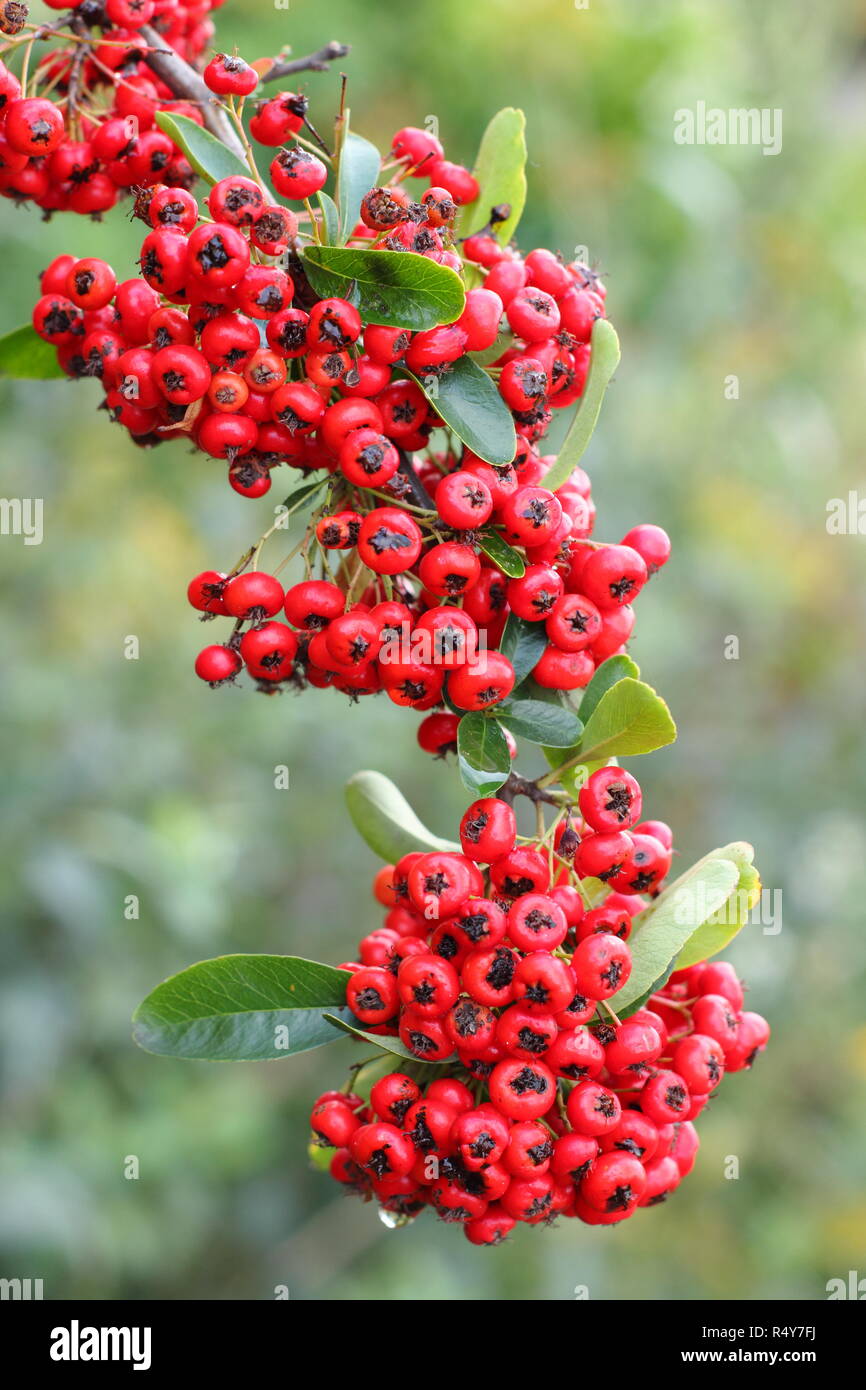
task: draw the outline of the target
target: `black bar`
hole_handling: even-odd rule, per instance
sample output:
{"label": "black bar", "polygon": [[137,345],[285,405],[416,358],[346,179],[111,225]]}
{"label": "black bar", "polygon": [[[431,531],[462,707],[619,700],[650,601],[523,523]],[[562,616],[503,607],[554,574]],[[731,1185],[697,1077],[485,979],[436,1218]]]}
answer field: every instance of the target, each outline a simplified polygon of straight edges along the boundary
{"label": "black bar", "polygon": [[[192,1301],[176,1302],[5,1301],[0,1307],[6,1314],[3,1339],[6,1362],[59,1379],[130,1376],[136,1381],[168,1371],[218,1375],[222,1384],[234,1372],[247,1380],[282,1367],[289,1376],[309,1374],[297,1360],[297,1350],[322,1345],[296,1301],[274,1299],[267,1302]],[[559,1335],[567,1337],[585,1330],[585,1343],[560,1343],[565,1358],[569,1344],[585,1375],[595,1366],[614,1385],[620,1374],[631,1378],[636,1372],[635,1355],[656,1374],[667,1369],[714,1366],[735,1373],[742,1367],[784,1371],[791,1367],[819,1372],[822,1378],[851,1366],[855,1334],[862,1326],[859,1290],[854,1295],[813,1302],[756,1302],[672,1303],[662,1313],[654,1303],[642,1308],[614,1301],[570,1300],[570,1312],[557,1315]],[[503,1304],[483,1312],[485,1368],[501,1349],[504,1369],[524,1335]],[[355,1321],[365,1341],[372,1329],[368,1314],[357,1318],[342,1308],[337,1339],[326,1338],[327,1362],[333,1371],[340,1365],[339,1348],[358,1355],[362,1342],[345,1337]],[[410,1320],[400,1359],[425,1323]],[[491,1335],[498,1320],[507,1320],[511,1335]],[[463,1325],[472,1311],[457,1294]],[[94,1350],[104,1359],[88,1360]],[[111,1359],[115,1350],[127,1359]]]}

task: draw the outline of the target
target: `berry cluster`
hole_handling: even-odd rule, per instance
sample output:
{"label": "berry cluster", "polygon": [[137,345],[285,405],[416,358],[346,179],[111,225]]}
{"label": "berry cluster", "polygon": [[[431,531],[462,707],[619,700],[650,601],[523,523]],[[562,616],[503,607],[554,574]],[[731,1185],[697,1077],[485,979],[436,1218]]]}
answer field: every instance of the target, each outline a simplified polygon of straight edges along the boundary
{"label": "berry cluster", "polygon": [[67,211],[98,217],[112,207],[123,194],[159,183],[187,188],[196,178],[191,165],[173,140],[154,124],[157,112],[164,110],[205,124],[200,105],[179,98],[146,60],[154,51],[138,32],[146,25],[153,26],[161,48],[168,48],[188,63],[197,61],[214,35],[209,15],[223,0],[71,0],[45,0],[50,9],[72,12],[69,28],[63,21],[53,30],[27,25],[27,5],[3,5],[0,30],[14,36],[10,44],[50,33],[58,45],[39,60],[24,88],[18,77],[0,61],[0,194],[17,202],[33,202],[47,213]]}
{"label": "berry cluster", "polygon": [[[203,616],[236,619],[228,640],[200,652],[195,669],[212,686],[233,679],[243,665],[268,692],[283,682],[337,687],[354,697],[384,688],[394,701],[427,711],[445,698],[462,710],[482,710],[506,698],[515,683],[511,661],[497,649],[509,613],[544,625],[549,641],[532,674],[538,684],[557,691],[583,688],[600,662],[622,649],[633,628],[632,599],[669,554],[669,540],[658,527],[638,526],[617,546],[591,540],[595,516],[588,477],[579,469],[554,493],[543,485],[554,459],[539,450],[554,409],[572,404],[585,389],[594,320],[604,314],[605,287],[588,266],[537,248],[525,256],[496,239],[509,208],[494,207],[487,228],[460,241],[453,232],[458,206],[478,197],[478,185],[468,169],[447,159],[436,135],[406,126],[391,141],[391,179],[366,193],[349,246],[415,254],[480,278],[454,322],[416,333],[365,321],[350,300],[315,295],[300,253],[322,230],[308,199],[324,187],[329,170],[301,131],[309,126],[306,97],[286,90],[259,101],[248,127],[253,142],[274,149],[269,183],[298,209],[272,202],[249,146],[250,177],[235,173],[216,182],[202,202],[189,190],[189,167],[153,121],[163,98],[118,38],[110,40],[126,65],[116,68],[115,98],[124,108],[72,146],[59,107],[45,98],[10,99],[5,112],[10,141],[21,109],[58,164],[76,155],[70,167],[135,188],[134,213],[147,224],[137,277],[121,281],[104,260],[61,255],[43,273],[32,323],[70,376],[99,378],[107,411],[143,446],[181,435],[207,456],[225,461],[234,491],[254,499],[267,493],[278,465],[325,475],[326,496],[312,516],[301,548],[305,576],[285,592],[275,576],[258,572],[259,545],[232,572],[209,571],[192,579],[188,596]],[[432,448],[431,435],[442,427],[432,387],[467,353],[480,354],[514,420],[517,443],[512,461],[494,467],[451,435],[446,450]],[[204,83],[238,120],[241,102],[257,88],[260,74],[241,58],[219,54],[204,68]],[[525,573],[511,579],[489,554],[491,540],[514,551]],[[135,121],[135,146],[112,148],[106,174],[90,166],[114,138],[128,140],[128,119]],[[418,199],[407,188],[413,178],[429,184]],[[290,624],[270,621],[283,609]]]}
{"label": "berry cluster", "polygon": [[[637,527],[619,546],[585,542],[565,547],[563,559],[536,560],[530,550],[524,576],[510,580],[463,535],[451,540],[432,535],[426,547],[414,516],[399,508],[373,506],[366,512],[319,518],[314,531],[326,544],[336,528],[349,547],[349,529],[355,527],[354,547],[370,582],[355,600],[358,570],[342,566],[336,578],[304,578],[285,589],[275,575],[252,569],[227,575],[209,570],[194,577],[187,590],[190,603],[205,616],[229,615],[235,622],[229,642],[206,646],[195,661],[197,674],[213,686],[234,678],[244,665],[263,690],[272,690],[281,682],[339,689],[353,698],[383,690],[394,703],[426,712],[446,700],[461,711],[484,710],[509,696],[516,681],[511,661],[498,648],[509,613],[543,625],[547,643],[531,673],[541,687],[564,691],[585,687],[599,663],[623,649],[634,625],[634,609],[625,601],[645,583],[649,569],[639,549],[667,556],[668,540],[659,527]],[[454,745],[459,715],[444,712],[429,716],[419,728],[419,742],[425,750],[440,756]],[[407,553],[415,556],[410,569],[400,572],[400,585],[385,589],[376,578]],[[383,544],[407,537],[405,551]],[[541,494],[542,488],[526,487],[517,492]],[[291,625],[272,619],[283,612]],[[442,475],[442,488],[454,476]]]}
{"label": "berry cluster", "polygon": [[630,935],[649,894],[658,893],[671,862],[671,830],[661,821],[640,822],[641,794],[636,780],[620,768],[606,767],[592,774],[580,792],[578,819],[563,813],[540,841],[520,842],[513,811],[505,801],[491,797],[472,803],[461,820],[459,852],[413,853],[379,871],[375,896],[388,909],[384,926],[360,942],[359,961],[348,963],[347,1003],[364,1031],[395,1036],[427,1066],[412,1063],[375,1081],[368,1100],[355,1093],[364,1067],[355,1068],[344,1092],[328,1091],[313,1106],[311,1125],[317,1143],[335,1148],[331,1176],[400,1221],[431,1205],[442,1219],[461,1222],[472,1244],[499,1243],[518,1221],[537,1224],[562,1216],[611,1225],[664,1200],[690,1170],[699,1144],[694,1123],[725,1074],[749,1067],[770,1036],[762,1017],[743,1010],[743,987],[731,965],[707,961],[678,972],[642,1007],[620,1020],[615,999],[631,975]]}

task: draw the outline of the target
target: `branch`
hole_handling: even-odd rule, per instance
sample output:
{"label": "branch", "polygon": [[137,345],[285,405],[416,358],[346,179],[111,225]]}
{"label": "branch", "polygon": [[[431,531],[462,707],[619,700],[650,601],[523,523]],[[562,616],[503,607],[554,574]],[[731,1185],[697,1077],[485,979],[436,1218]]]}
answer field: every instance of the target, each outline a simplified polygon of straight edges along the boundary
{"label": "branch", "polygon": [[397,448],[401,459],[397,470],[407,479],[415,505],[427,511],[435,512],[435,504],[418,478],[408,454],[404,450]]}
{"label": "branch", "polygon": [[539,783],[525,778],[512,771],[507,780],[496,793],[497,797],[511,804],[517,795],[525,796],[535,804],[542,802],[559,806],[563,804],[563,795],[549,792]]}
{"label": "branch", "polygon": [[169,88],[175,96],[188,99],[201,107],[204,121],[207,129],[245,163],[245,152],[237,133],[221,105],[196,71],[172,49],[161,47],[163,41],[157,31],[148,25],[143,25],[139,31],[148,49],[142,55],[146,64]]}
{"label": "branch", "polygon": [[351,46],[332,41],[314,53],[294,60],[277,61],[260,79],[263,83],[278,80],[289,75],[306,71],[325,71],[330,63],[347,56]]}

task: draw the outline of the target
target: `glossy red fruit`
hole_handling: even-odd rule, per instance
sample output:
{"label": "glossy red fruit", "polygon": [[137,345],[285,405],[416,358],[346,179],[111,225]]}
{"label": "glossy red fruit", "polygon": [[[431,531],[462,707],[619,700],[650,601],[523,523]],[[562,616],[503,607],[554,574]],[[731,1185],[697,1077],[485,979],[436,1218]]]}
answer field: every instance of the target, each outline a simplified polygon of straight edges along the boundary
{"label": "glossy red fruit", "polygon": [[264,618],[273,616],[283,606],[284,592],[279,580],[272,576],[259,571],[250,571],[236,576],[227,582],[223,598],[226,611],[233,617],[259,621]]}
{"label": "glossy red fruit", "polygon": [[473,802],[464,813],[460,823],[460,834],[461,846],[465,855],[478,862],[489,863],[509,852],[514,846],[516,835],[516,819],[512,806],[494,796]]}
{"label": "glossy red fruit", "polygon": [[211,645],[201,651],[195,660],[195,672],[203,680],[212,685],[217,685],[232,679],[242,667],[242,661],[237,652],[230,648],[218,645]]}

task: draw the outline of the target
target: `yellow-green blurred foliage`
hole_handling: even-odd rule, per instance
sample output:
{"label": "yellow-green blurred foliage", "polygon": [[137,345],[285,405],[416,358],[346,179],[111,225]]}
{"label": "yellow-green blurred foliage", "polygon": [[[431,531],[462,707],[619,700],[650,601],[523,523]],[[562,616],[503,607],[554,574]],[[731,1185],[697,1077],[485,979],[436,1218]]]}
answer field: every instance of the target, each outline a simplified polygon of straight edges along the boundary
{"label": "yellow-green blurred foliage", "polygon": [[[269,502],[243,502],[227,489],[222,467],[173,444],[142,453],[95,408],[95,386],[2,383],[2,495],[45,498],[45,543],[0,539],[5,598],[2,912],[8,923],[3,988],[6,1112],[3,1134],[2,1274],[45,1278],[47,1296],[268,1299],[284,1283],[295,1299],[569,1299],[585,1283],[595,1299],[823,1297],[827,1278],[866,1268],[864,946],[863,537],[827,535],[826,502],[862,484],[866,161],[866,13],[862,4],[595,0],[584,10],[564,0],[440,0],[438,5],[232,0],[219,14],[220,42],[254,59],[289,41],[300,54],[334,37],[351,43],[349,96],[356,126],[385,146],[396,127],[436,115],[451,157],[470,161],[491,111],[515,103],[528,112],[530,198],[520,240],[571,251],[584,244],[605,272],[625,353],[589,456],[603,539],[651,518],[671,531],[675,558],[640,600],[634,657],[670,702],[682,730],[676,747],[636,763],[649,813],[673,822],[683,863],[734,837],[755,841],[766,887],[783,890],[784,928],[777,936],[748,927],[731,953],[775,1036],[754,1072],[729,1079],[702,1120],[699,1164],[673,1201],[615,1230],[524,1229],[500,1251],[480,1252],[430,1217],[393,1233],[308,1167],[306,1117],[311,1096],[341,1078],[351,1043],[268,1066],[173,1063],[137,1052],[128,1035],[132,1007],[159,979],[196,959],[229,951],[284,951],[339,961],[378,919],[367,889],[375,864],[343,814],[341,781],[363,764],[395,776],[439,833],[450,833],[464,799],[454,770],[426,760],[414,744],[416,716],[375,700],[351,709],[335,694],[272,698],[199,686],[190,665],[204,633],[184,604],[186,580],[202,566],[227,567],[270,515]],[[140,232],[120,211],[101,226],[67,215],[42,225],[36,212],[1,206],[3,329],[28,316],[39,270],[59,250],[105,254],[128,276]],[[696,103],[783,109],[783,151],[675,145],[672,113]],[[328,125],[340,84],[335,72],[308,80],[316,124]],[[291,791],[273,790],[274,765],[290,766]],[[124,920],[126,895],[140,896],[140,920]],[[125,1156],[139,1158],[140,1180],[123,1178]],[[123,658],[128,634],[140,638],[140,660]],[[722,1176],[727,1155],[739,1157],[739,1180]],[[739,637],[739,660],[724,659],[726,637]],[[725,398],[728,377],[739,377],[739,400]]]}

